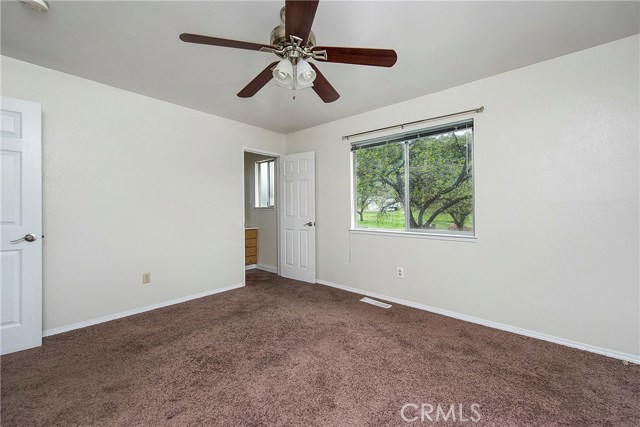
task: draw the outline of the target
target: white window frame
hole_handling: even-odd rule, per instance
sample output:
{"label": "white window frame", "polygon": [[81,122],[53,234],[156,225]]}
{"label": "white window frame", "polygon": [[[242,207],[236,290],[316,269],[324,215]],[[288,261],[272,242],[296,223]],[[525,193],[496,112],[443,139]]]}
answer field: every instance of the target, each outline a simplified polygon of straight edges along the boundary
{"label": "white window frame", "polygon": [[[275,159],[266,159],[266,160],[255,161],[255,189],[254,193],[255,199],[254,209],[275,209],[275,182],[276,178],[275,163]],[[266,198],[267,202],[266,206],[261,205],[261,193],[262,183],[260,173],[260,165],[265,163],[270,164],[268,167],[267,182],[266,188],[268,193]]]}
{"label": "white window frame", "polygon": [[[473,230],[470,234],[458,233],[452,233],[445,230],[440,231],[433,229],[409,229],[408,211],[405,208],[405,229],[389,229],[361,228],[357,227],[356,213],[357,205],[356,177],[356,157],[354,149],[350,151],[351,209],[351,226],[349,230],[351,234],[357,234],[381,236],[391,236],[411,238],[424,238],[442,240],[469,242],[475,242],[478,237],[477,225],[476,192],[475,186],[476,170],[476,161],[474,153],[475,145],[475,120],[471,119],[445,124],[422,129],[415,131],[389,135],[385,137],[351,143],[351,147],[357,146],[362,147],[369,145],[378,141],[402,139],[409,135],[424,132],[429,132],[453,127],[457,125],[470,124],[473,129],[471,139],[471,157],[473,162],[472,187],[473,221]],[[407,167],[405,170],[405,185],[408,189],[408,181],[409,171]],[[408,158],[408,143],[397,142],[404,145],[405,153],[405,158]]]}

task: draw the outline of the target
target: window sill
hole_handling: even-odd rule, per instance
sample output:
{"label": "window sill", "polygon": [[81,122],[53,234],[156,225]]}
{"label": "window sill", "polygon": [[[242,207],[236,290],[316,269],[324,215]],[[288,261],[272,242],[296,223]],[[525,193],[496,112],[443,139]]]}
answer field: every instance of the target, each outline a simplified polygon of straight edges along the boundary
{"label": "window sill", "polygon": [[442,233],[416,232],[410,231],[391,230],[371,229],[353,229],[353,228],[348,231],[352,234],[372,235],[379,236],[387,236],[409,238],[427,239],[464,242],[474,243],[477,242],[477,235],[457,235]]}
{"label": "window sill", "polygon": [[251,210],[256,210],[260,211],[267,210],[275,210],[275,207],[251,207]]}

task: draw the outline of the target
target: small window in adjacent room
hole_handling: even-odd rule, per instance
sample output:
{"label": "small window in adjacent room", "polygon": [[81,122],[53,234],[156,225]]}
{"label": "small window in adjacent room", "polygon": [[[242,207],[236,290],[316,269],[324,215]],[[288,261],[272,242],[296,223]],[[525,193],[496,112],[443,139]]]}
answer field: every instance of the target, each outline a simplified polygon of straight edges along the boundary
{"label": "small window in adjacent room", "polygon": [[260,208],[271,208],[275,206],[275,192],[274,188],[275,176],[275,160],[273,159],[263,161],[255,162],[255,207]]}
{"label": "small window in adjacent room", "polygon": [[474,236],[474,193],[472,147],[473,137],[473,121],[465,121],[351,144],[352,145],[354,188],[354,224],[356,229],[371,229],[451,235]]}

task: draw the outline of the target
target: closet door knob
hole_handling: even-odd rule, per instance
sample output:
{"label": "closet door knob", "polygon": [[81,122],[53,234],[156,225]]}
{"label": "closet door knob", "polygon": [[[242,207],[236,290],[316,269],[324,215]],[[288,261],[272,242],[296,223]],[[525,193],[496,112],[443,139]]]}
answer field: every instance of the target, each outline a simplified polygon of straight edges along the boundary
{"label": "closet door knob", "polygon": [[30,242],[34,242],[37,238],[37,236],[35,234],[31,233],[26,235],[25,236],[15,240],[10,241],[10,243],[17,243],[23,241]]}

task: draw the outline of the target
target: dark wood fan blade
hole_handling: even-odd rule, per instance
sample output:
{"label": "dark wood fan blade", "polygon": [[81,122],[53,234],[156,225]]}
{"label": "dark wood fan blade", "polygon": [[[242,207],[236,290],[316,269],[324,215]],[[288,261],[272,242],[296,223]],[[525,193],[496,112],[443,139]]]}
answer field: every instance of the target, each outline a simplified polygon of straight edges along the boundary
{"label": "dark wood fan blade", "polygon": [[304,46],[307,43],[319,1],[317,0],[306,1],[300,0],[286,0],[285,5],[285,32],[288,41],[290,35],[294,35],[303,39],[302,45]]}
{"label": "dark wood fan blade", "polygon": [[316,77],[313,83],[313,89],[320,98],[326,103],[335,102],[340,96],[339,94],[328,81],[314,64],[310,63],[311,67],[313,68],[316,73]]}
{"label": "dark wood fan blade", "polygon": [[279,62],[275,61],[267,66],[267,67],[236,95],[239,97],[248,98],[253,96],[273,78],[272,72],[272,68]]}
{"label": "dark wood fan blade", "polygon": [[329,62],[364,65],[372,66],[391,67],[397,62],[397,55],[394,50],[386,49],[353,48],[349,47],[327,47],[319,46],[313,48],[312,51],[317,53],[322,51],[326,51],[327,59],[315,58],[317,60],[325,62]]}
{"label": "dark wood fan blade", "polygon": [[259,51],[259,50],[270,52],[274,50],[274,46],[255,43],[219,38],[188,33],[184,33],[179,36],[181,40],[185,42],[202,44],[250,50]]}

